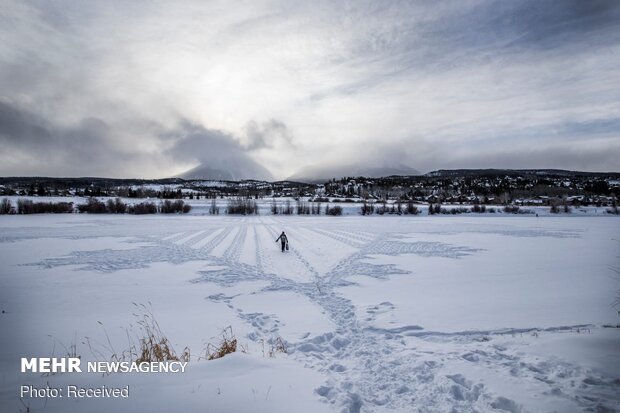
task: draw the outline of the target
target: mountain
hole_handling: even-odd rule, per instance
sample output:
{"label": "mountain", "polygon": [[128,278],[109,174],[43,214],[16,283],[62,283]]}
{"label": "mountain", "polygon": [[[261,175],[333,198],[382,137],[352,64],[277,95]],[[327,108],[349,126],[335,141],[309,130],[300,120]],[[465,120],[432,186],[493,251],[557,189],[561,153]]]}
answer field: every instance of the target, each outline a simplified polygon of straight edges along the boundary
{"label": "mountain", "polygon": [[554,169],[459,169],[445,170],[442,169],[430,172],[424,175],[430,177],[443,177],[447,178],[456,177],[500,177],[507,176],[514,177],[518,176],[531,177],[596,177],[617,176],[619,172],[597,172],[577,171]]}
{"label": "mountain", "polygon": [[237,181],[251,179],[269,181],[273,180],[273,176],[268,170],[258,163],[248,158],[244,159],[233,159],[223,161],[213,162],[206,162],[191,169],[177,176],[184,179],[218,180],[233,181]]}
{"label": "mountain", "polygon": [[361,176],[371,178],[375,178],[396,175],[408,176],[411,175],[420,175],[420,172],[415,169],[405,165],[400,164],[387,166],[378,166],[350,164],[352,165],[323,166],[313,165],[302,168],[287,179],[291,181],[306,182],[323,182],[333,178],[337,178],[349,176]]}

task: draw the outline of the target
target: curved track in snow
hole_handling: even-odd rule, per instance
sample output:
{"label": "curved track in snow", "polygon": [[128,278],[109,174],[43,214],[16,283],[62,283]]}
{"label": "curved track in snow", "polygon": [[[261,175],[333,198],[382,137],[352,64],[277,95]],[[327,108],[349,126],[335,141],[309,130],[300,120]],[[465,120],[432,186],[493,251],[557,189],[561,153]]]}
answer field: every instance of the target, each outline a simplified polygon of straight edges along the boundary
{"label": "curved track in snow", "polygon": [[[144,267],[156,262],[204,261],[209,264],[194,281],[230,286],[246,281],[267,281],[269,285],[256,293],[290,292],[303,297],[323,311],[335,327],[332,331],[288,342],[292,358],[325,374],[327,382],[316,390],[317,395],[344,412],[405,411],[469,412],[494,410],[516,412],[526,411],[525,407],[508,396],[488,389],[488,384],[460,373],[447,374],[446,365],[474,366],[507,381],[519,379],[536,389],[562,399],[577,411],[597,410],[606,401],[619,402],[609,394],[620,394],[620,384],[610,378],[594,375],[580,367],[565,363],[535,362],[496,342],[493,338],[536,333],[536,328],[453,332],[429,331],[416,323],[387,329],[371,325],[372,320],[394,311],[394,305],[387,301],[371,305],[363,312],[341,292],[341,287],[349,285],[359,276],[381,279],[409,273],[410,269],[374,262],[373,257],[397,257],[409,255],[435,259],[454,260],[485,252],[481,248],[442,242],[409,239],[414,227],[405,229],[386,218],[380,225],[367,225],[361,221],[337,222],[327,217],[322,220],[284,217],[254,217],[238,219],[212,219],[198,225],[185,224],[171,232],[135,227],[106,227],[100,236],[126,236],[136,248],[77,251],[65,256],[47,258],[34,264],[48,268],[65,265],[103,272]],[[223,303],[237,311],[238,316],[254,328],[248,339],[272,341],[281,334],[282,322],[273,314],[246,311],[236,307],[233,297],[214,295],[209,300]],[[488,227],[450,228],[450,233],[492,233],[504,236],[568,238],[581,236],[579,231]],[[290,239],[290,250],[282,254],[275,240],[283,228]],[[62,230],[56,236],[79,238],[87,236],[80,229]],[[20,239],[20,232],[4,234],[3,242]],[[564,331],[588,326],[568,326],[547,331]]]}

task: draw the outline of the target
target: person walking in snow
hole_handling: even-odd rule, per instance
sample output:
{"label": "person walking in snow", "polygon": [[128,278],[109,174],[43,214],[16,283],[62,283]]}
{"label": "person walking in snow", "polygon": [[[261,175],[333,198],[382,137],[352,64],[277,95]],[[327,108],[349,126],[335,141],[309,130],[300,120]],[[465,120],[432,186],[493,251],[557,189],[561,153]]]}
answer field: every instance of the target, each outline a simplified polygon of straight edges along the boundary
{"label": "person walking in snow", "polygon": [[282,231],[282,232],[278,238],[275,242],[277,243],[279,241],[281,242],[281,246],[282,252],[284,252],[286,247],[287,250],[288,248],[288,240],[286,235],[284,231]]}

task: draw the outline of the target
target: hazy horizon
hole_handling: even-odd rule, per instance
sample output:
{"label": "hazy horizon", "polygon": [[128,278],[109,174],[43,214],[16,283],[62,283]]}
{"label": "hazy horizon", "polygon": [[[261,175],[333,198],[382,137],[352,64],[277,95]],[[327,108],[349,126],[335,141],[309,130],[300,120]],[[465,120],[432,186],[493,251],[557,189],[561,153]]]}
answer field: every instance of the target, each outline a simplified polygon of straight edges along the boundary
{"label": "hazy horizon", "polygon": [[0,12],[0,176],[131,177],[148,179],[174,177],[203,164],[215,169],[243,169],[246,175],[265,170],[278,181],[306,169],[334,170],[348,164],[377,169],[402,165],[424,173],[440,169],[560,169],[599,172],[620,171],[620,12],[620,3],[598,0],[492,2],[484,0],[433,2],[317,2],[261,1],[231,5],[225,1],[138,2],[6,1]]}

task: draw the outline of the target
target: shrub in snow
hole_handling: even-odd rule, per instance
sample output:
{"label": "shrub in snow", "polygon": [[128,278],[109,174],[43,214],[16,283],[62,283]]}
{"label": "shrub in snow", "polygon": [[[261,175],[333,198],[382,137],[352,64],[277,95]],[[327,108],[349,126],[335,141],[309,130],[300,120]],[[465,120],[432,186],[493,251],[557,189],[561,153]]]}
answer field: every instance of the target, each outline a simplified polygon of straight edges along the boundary
{"label": "shrub in snow", "polygon": [[419,209],[412,203],[414,202],[409,201],[405,209],[405,214],[408,214],[415,215],[420,213]]}
{"label": "shrub in snow", "polygon": [[158,208],[160,213],[186,213],[191,210],[191,206],[185,203],[181,200],[172,201],[170,200],[165,200],[160,203]]}
{"label": "shrub in snow", "polygon": [[86,204],[81,204],[77,206],[79,213],[107,213],[108,211],[105,204],[101,201],[96,198],[91,197],[87,200]]}
{"label": "shrub in snow", "polygon": [[157,206],[152,202],[144,202],[132,205],[127,207],[127,213],[140,215],[141,214],[153,214],[157,213]]}
{"label": "shrub in snow", "polygon": [[27,214],[50,213],[73,213],[73,203],[63,202],[54,203],[50,202],[34,202],[30,200],[23,200],[19,199],[17,205],[17,214]]}
{"label": "shrub in snow", "polygon": [[109,213],[120,214],[124,214],[127,209],[127,205],[119,198],[114,199],[116,200],[109,199],[106,204]]}
{"label": "shrub in snow", "polygon": [[310,208],[307,202],[302,202],[304,201],[297,200],[296,208],[297,210],[297,214],[300,215],[309,215],[310,213]]}
{"label": "shrub in snow", "polygon": [[429,205],[428,214],[430,215],[437,214],[441,213],[442,208],[440,203],[434,204],[430,203]]}
{"label": "shrub in snow", "polygon": [[381,205],[376,208],[376,213],[380,215],[384,215],[387,211],[388,212],[385,201],[381,201]]}
{"label": "shrub in snow", "polygon": [[211,204],[209,210],[209,214],[212,215],[219,215],[219,207],[217,206],[216,199],[212,199]]}
{"label": "shrub in snow", "polygon": [[293,208],[292,208],[290,200],[286,200],[284,207],[283,206],[280,210],[280,214],[289,215],[293,215]]}
{"label": "shrub in snow", "polygon": [[10,214],[12,210],[12,205],[10,200],[6,198],[4,198],[0,203],[0,214]]}
{"label": "shrub in snow", "polygon": [[364,201],[361,207],[360,212],[361,215],[370,215],[374,213],[374,204],[369,203],[366,201]]}
{"label": "shrub in snow", "polygon": [[397,201],[395,207],[396,205],[396,214],[401,215],[403,212],[402,205],[400,201]]}
{"label": "shrub in snow", "polygon": [[519,206],[513,205],[506,205],[504,208],[504,212],[507,213],[511,213],[516,214],[520,212],[520,210]]}
{"label": "shrub in snow", "polygon": [[569,202],[565,199],[559,200],[561,199],[552,199],[551,202],[550,213],[552,213],[556,214],[562,212],[567,213],[571,213],[572,209],[568,203]]}
{"label": "shrub in snow", "polygon": [[343,215],[342,214],[343,210],[341,206],[334,206],[330,208],[329,205],[326,205],[325,212],[326,215],[337,216]]}
{"label": "shrub in snow", "polygon": [[314,215],[320,215],[321,213],[321,202],[317,202],[319,203],[313,203],[311,207],[311,213]]}
{"label": "shrub in snow", "polygon": [[466,213],[469,213],[470,211],[468,208],[460,207],[456,208],[449,208],[451,209],[445,208],[440,208],[440,213],[443,214],[450,214],[454,215]]}
{"label": "shrub in snow", "polygon": [[250,199],[235,198],[229,200],[226,208],[226,213],[229,214],[245,215],[254,214],[258,214],[258,207],[255,201]]}

